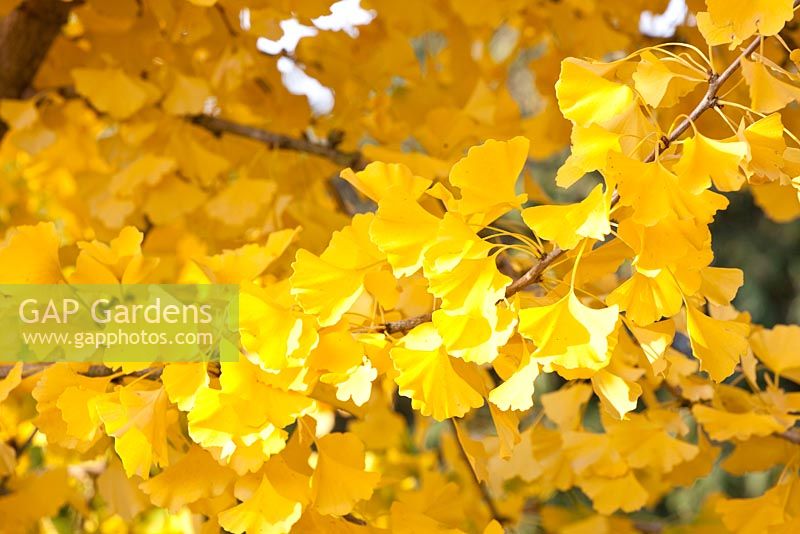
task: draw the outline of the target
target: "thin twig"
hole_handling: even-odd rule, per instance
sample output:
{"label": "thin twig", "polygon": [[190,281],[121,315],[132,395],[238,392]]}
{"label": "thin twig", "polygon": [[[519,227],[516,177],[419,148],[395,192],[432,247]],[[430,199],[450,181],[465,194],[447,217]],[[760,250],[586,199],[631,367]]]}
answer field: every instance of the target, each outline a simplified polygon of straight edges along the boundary
{"label": "thin twig", "polygon": [[342,151],[336,148],[323,144],[312,142],[306,139],[293,137],[241,124],[217,117],[206,115],[198,115],[191,118],[191,122],[217,135],[230,134],[249,138],[260,142],[271,148],[289,150],[307,153],[326,158],[343,167],[350,167],[357,171],[363,169],[366,165],[367,161],[359,151],[350,152]]}

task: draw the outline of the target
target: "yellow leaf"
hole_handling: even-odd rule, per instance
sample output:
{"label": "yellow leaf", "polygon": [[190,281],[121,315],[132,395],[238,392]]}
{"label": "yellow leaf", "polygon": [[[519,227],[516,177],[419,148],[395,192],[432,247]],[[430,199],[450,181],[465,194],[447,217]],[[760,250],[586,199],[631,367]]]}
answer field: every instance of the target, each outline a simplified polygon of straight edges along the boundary
{"label": "yellow leaf", "polygon": [[658,270],[654,273],[649,271],[643,273],[636,269],[630,278],[611,292],[606,298],[607,304],[618,305],[620,309],[626,312],[626,317],[639,326],[646,326],[658,320],[662,317],[671,317],[679,313],[683,300],[681,290],[674,277],[667,269]]}
{"label": "yellow leaf", "polygon": [[0,403],[6,400],[11,392],[20,384],[22,377],[23,363],[20,361],[13,365],[4,378],[0,378]]}
{"label": "yellow leaf", "polygon": [[253,284],[246,284],[240,293],[239,312],[239,326],[242,344],[255,363],[265,370],[278,370],[302,364],[309,352],[318,343],[317,323],[313,316],[306,315],[299,310],[289,292],[290,288],[287,281],[261,288]]}
{"label": "yellow leaf", "polygon": [[614,177],[618,184],[621,205],[633,207],[633,221],[646,226],[652,226],[669,216],[677,216],[678,220],[695,219],[700,223],[707,224],[711,222],[716,212],[728,206],[728,200],[720,194],[705,190],[697,194],[684,190],[680,185],[677,177],[659,162],[645,163],[612,153],[608,165],[608,175]]}
{"label": "yellow leaf", "polygon": [[624,113],[635,103],[635,97],[633,91],[626,85],[614,82],[602,77],[597,71],[594,64],[573,58],[568,58],[561,62],[561,72],[556,85],[556,93],[558,100],[558,105],[565,117],[580,126],[587,127],[593,124],[603,125],[607,121]]}
{"label": "yellow leaf", "polygon": [[761,62],[755,62],[742,58],[742,73],[748,85],[752,109],[762,113],[771,113],[782,109],[789,103],[800,99],[800,88],[772,74],[767,66]]}
{"label": "yellow leaf", "polygon": [[433,182],[429,179],[414,175],[410,169],[403,164],[395,163],[385,163],[376,161],[369,164],[362,171],[354,172],[348,168],[341,171],[341,177],[352,185],[365,196],[378,203],[385,198],[389,199],[388,194],[390,190],[395,189],[402,190],[408,199],[415,201]]}
{"label": "yellow leaf", "polygon": [[252,281],[260,275],[281,255],[292,242],[298,234],[298,229],[284,229],[270,234],[265,245],[249,244],[234,250],[226,250],[220,254],[199,259],[196,261],[213,282],[220,284],[236,284],[246,281]]}
{"label": "yellow leaf", "polygon": [[501,384],[495,387],[489,394],[489,401],[503,411],[516,410],[529,410],[533,405],[534,382],[539,374],[539,365],[536,361],[526,354],[516,371]]}
{"label": "yellow leaf", "polygon": [[491,139],[478,146],[471,147],[466,156],[457,162],[450,171],[449,180],[452,185],[458,187],[461,195],[456,205],[456,210],[465,215],[471,216],[475,224],[488,224],[511,209],[518,208],[525,199],[525,195],[516,195],[516,184],[527,158],[530,142],[524,137],[516,137],[508,141],[496,141]]}
{"label": "yellow leaf", "polygon": [[63,281],[59,257],[59,240],[53,223],[40,223],[35,226],[18,226],[8,232],[0,247],[0,282],[8,284],[55,284]]}
{"label": "yellow leaf", "polygon": [[686,442],[670,435],[670,428],[656,418],[652,418],[638,413],[629,415],[628,421],[605,421],[604,426],[611,437],[612,443],[632,468],[652,470],[662,473],[671,472],[675,467],[696,457],[699,452],[698,446]]}
{"label": "yellow leaf", "polygon": [[786,150],[782,120],[780,113],[774,113],[751,124],[745,128],[743,122],[737,135],[739,139],[747,142],[749,149],[747,164],[748,180],[752,183],[760,183],[766,181],[774,181],[780,179],[782,175],[781,170],[784,164],[784,154]]}
{"label": "yellow leaf", "polygon": [[631,324],[627,325],[652,367],[653,373],[658,374],[664,373],[667,363],[664,357],[667,350],[672,344],[675,333],[675,324],[673,320],[668,319],[663,321],[645,326],[635,326]]}
{"label": "yellow leaf", "polygon": [[640,60],[632,77],[635,83],[635,87],[646,103],[652,107],[670,107],[676,104],[680,98],[688,94],[700,83],[705,82],[705,73],[700,73],[688,67],[678,60],[671,57],[658,57],[650,51],[645,51],[640,56]]}
{"label": "yellow leaf", "polygon": [[112,455],[105,469],[98,477],[96,481],[98,494],[113,513],[117,514],[127,521],[131,521],[138,514],[149,507],[150,503],[146,495],[137,487],[138,481],[127,477],[119,459]]}
{"label": "yellow leaf", "polygon": [[123,463],[126,474],[130,477],[135,474],[147,480],[153,462],[160,466],[165,466],[169,463],[167,439],[168,409],[167,395],[162,387],[154,389],[136,389],[131,386],[126,386],[96,402],[97,415],[104,425],[107,434],[115,437],[115,448]]}
{"label": "yellow leaf", "polygon": [[317,441],[317,464],[311,479],[311,497],[313,507],[322,515],[345,515],[351,512],[358,501],[370,498],[380,478],[378,473],[365,471],[365,456],[363,443],[353,433],[336,433],[324,436]]}
{"label": "yellow leaf", "polygon": [[108,185],[108,190],[116,195],[127,197],[139,192],[142,188],[156,186],[165,175],[173,172],[176,168],[176,163],[174,159],[165,157],[156,156],[152,154],[145,154],[134,161],[115,174],[111,179]]}
{"label": "yellow leaf", "polygon": [[489,457],[483,444],[479,441],[471,438],[466,430],[462,428],[462,423],[454,419],[453,424],[456,431],[456,438],[469,463],[469,466],[478,481],[483,482],[487,481],[489,477],[488,464]]}
{"label": "yellow leaf", "polygon": [[782,432],[791,426],[791,422],[781,423],[770,414],[757,413],[752,411],[734,413],[698,404],[692,406],[692,413],[697,420],[713,440],[724,441],[734,438],[738,440],[746,440],[754,436],[767,436],[773,433]]}
{"label": "yellow leaf", "polygon": [[712,46],[730,43],[729,49],[734,49],[755,33],[766,36],[777,34],[793,16],[793,0],[707,0],[706,4],[708,11],[697,13],[697,25],[707,43]]}
{"label": "yellow leaf", "polygon": [[205,103],[211,95],[211,89],[206,79],[194,76],[187,76],[180,73],[176,73],[173,83],[168,91],[162,104],[164,110],[174,115],[190,115],[199,114],[204,111]]}
{"label": "yellow leaf", "polygon": [[157,475],[140,484],[141,490],[149,496],[151,501],[157,506],[176,512],[182,507],[195,502],[203,498],[210,498],[220,495],[234,479],[236,475],[234,471],[220,465],[209,453],[199,446],[193,445],[179,460],[166,468]]}
{"label": "yellow leaf", "polygon": [[398,374],[395,381],[399,387],[400,394],[412,399],[412,406],[426,416],[431,416],[439,421],[453,417],[461,417],[472,409],[482,406],[484,402],[483,396],[479,391],[482,386],[476,379],[475,374],[468,364],[459,359],[452,358],[445,352],[441,338],[432,323],[426,323],[413,329],[392,348],[390,354]]}
{"label": "yellow leaf", "polygon": [[592,500],[593,508],[601,514],[610,514],[618,510],[626,512],[632,512],[641,508],[647,503],[648,493],[632,472],[625,475],[617,478],[591,477],[580,481],[579,486]]}
{"label": "yellow leaf", "polygon": [[608,339],[614,330],[618,317],[618,307],[614,306],[602,309],[592,309],[583,304],[571,290],[568,294],[552,305],[521,309],[519,316],[519,334],[536,342],[537,349],[533,356],[539,361],[550,365],[561,374],[570,378],[589,377],[609,363],[609,346]]}
{"label": "yellow leaf", "polygon": [[602,184],[598,184],[584,200],[578,203],[566,205],[549,205],[527,208],[522,211],[523,221],[541,238],[550,241],[554,241],[559,247],[566,250],[573,248],[584,238],[602,240],[611,230],[609,222],[609,195],[604,193]]}
{"label": "yellow leaf", "polygon": [[772,370],[782,376],[785,376],[800,384],[800,353],[797,349],[800,344],[800,325],[778,325],[773,328],[758,330],[751,335],[750,342],[754,352],[759,359]]}
{"label": "yellow leaf", "polygon": [[[789,534],[797,529],[789,525],[790,520],[787,508],[793,504],[792,497],[798,483],[795,477],[795,481],[788,479],[765,491],[761,496],[753,498],[727,499],[720,499],[716,504],[716,512],[721,516],[723,524],[729,531],[747,534],[754,534],[762,532],[782,532]],[[780,525],[787,524],[786,530],[780,530]]]}
{"label": "yellow leaf", "polygon": [[697,132],[693,137],[684,140],[682,145],[683,149],[679,162],[675,164],[674,169],[678,176],[679,183],[695,194],[710,187],[712,180],[717,189],[721,191],[735,191],[740,189],[745,179],[739,172],[739,165],[747,154],[747,144],[740,141],[720,141],[708,138]]}
{"label": "yellow leaf", "polygon": [[788,223],[800,217],[800,200],[796,191],[791,185],[782,185],[780,182],[777,181],[764,184],[752,185],[751,188],[755,202],[764,212],[769,218],[778,223]]}
{"label": "yellow leaf", "polygon": [[142,255],[141,248],[143,234],[134,227],[129,226],[122,229],[117,237],[111,240],[108,245],[99,241],[85,242],[79,242],[78,246],[80,250],[76,263],[75,269],[69,279],[71,283],[80,284],[133,284],[145,282],[152,273],[158,263],[158,258],[146,258]]}
{"label": "yellow leaf", "polygon": [[541,400],[544,411],[548,419],[555,423],[563,431],[576,430],[581,424],[583,411],[581,407],[588,402],[592,394],[592,389],[587,383],[576,383],[573,385],[565,386],[555,391],[542,395]]}
{"label": "yellow leaf", "polygon": [[203,387],[209,385],[208,365],[204,362],[188,362],[186,363],[173,363],[165,366],[161,374],[161,381],[170,401],[178,406],[179,410],[188,411],[193,407],[196,394]]}
{"label": "yellow leaf", "polygon": [[433,323],[442,338],[448,354],[469,362],[484,364],[493,361],[497,356],[499,347],[505,345],[508,340],[513,333],[516,322],[516,312],[502,303],[498,305],[482,309],[480,313],[476,311],[464,312],[454,312],[444,309],[440,309],[433,312],[432,317]]}
{"label": "yellow leaf", "polygon": [[86,97],[97,110],[109,113],[115,119],[127,119],[144,107],[156,101],[159,96],[159,89],[153,84],[131,76],[121,69],[116,68],[102,69],[79,68],[71,70],[77,92]]}
{"label": "yellow leaf", "polygon": [[428,212],[417,203],[414,194],[410,194],[404,189],[394,187],[388,190],[390,194],[380,200],[377,212],[369,230],[370,239],[386,255],[396,277],[410,276],[422,267],[424,254],[433,243],[439,228],[439,219]]}
{"label": "yellow leaf", "polygon": [[605,369],[602,369],[591,377],[593,387],[607,412],[611,414],[618,419],[623,419],[627,413],[635,409],[637,405],[638,399],[642,393],[641,387],[639,385]]}
{"label": "yellow leaf", "polygon": [[572,128],[571,139],[571,152],[569,157],[559,169],[556,176],[556,184],[565,188],[571,186],[587,173],[604,168],[610,152],[621,152],[620,134],[609,131],[596,124],[592,124],[587,127],[576,125]]}
{"label": "yellow leaf", "polygon": [[0,515],[3,519],[0,531],[10,534],[34,530],[39,519],[56,515],[58,511],[70,496],[69,480],[66,468],[58,468],[39,473],[31,473],[14,482],[10,488],[10,492],[0,496]]}
{"label": "yellow leaf", "polygon": [[259,486],[251,496],[235,507],[220,512],[218,517],[219,523],[225,530],[237,534],[242,534],[246,532],[273,533],[288,533],[293,525],[300,519],[303,507],[301,503],[285,497],[278,492],[273,482],[269,480],[267,476],[262,476]]}
{"label": "yellow leaf", "polygon": [[749,331],[749,325],[738,322],[714,319],[705,315],[693,307],[687,306],[687,327],[694,355],[701,361],[701,369],[707,371],[714,381],[720,382],[732,374],[741,356],[747,352],[748,348],[746,337]]}
{"label": "yellow leaf", "polygon": [[734,298],[739,288],[743,285],[744,281],[743,273],[740,269],[712,267],[707,267],[701,270],[702,281],[700,293],[711,302],[720,306],[727,306]]}
{"label": "yellow leaf", "polygon": [[334,234],[327,249],[319,257],[303,249],[297,251],[296,260],[292,265],[293,273],[290,279],[292,293],[306,313],[318,315],[320,325],[329,326],[338,322],[363,292],[366,272],[371,269],[377,270],[383,261],[383,254],[369,241],[368,230],[374,216],[369,213],[355,216],[351,225]]}

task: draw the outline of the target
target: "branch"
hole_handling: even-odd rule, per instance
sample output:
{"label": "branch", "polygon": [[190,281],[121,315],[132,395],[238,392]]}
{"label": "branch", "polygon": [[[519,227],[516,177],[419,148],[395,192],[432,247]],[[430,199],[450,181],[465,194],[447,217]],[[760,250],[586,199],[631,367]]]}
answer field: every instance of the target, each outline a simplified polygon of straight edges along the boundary
{"label": "branch", "polygon": [[[759,45],[762,37],[758,35],[722,73],[710,73],[707,91],[703,98],[684,120],[667,136],[663,137],[661,141],[663,146],[655,148],[645,161],[649,163],[655,161],[659,152],[665,150],[674,142],[706,111],[717,105],[718,98],[717,94],[721,86],[740,68],[742,60],[752,54]],[[505,289],[507,298],[528,286],[539,282],[546,269],[565,252],[556,246],[552,251],[535,264],[524,274]],[[431,314],[426,314],[378,325],[377,330],[389,333],[394,333],[406,331],[431,320]],[[621,199],[616,189],[611,196],[610,207],[614,207]],[[800,5],[800,0],[795,0],[795,6]]]}
{"label": "branch", "polygon": [[[0,98],[19,99],[30,85],[53,42],[66,22],[71,9],[78,2],[66,2],[59,0],[25,0],[20,4],[0,22]],[[8,131],[6,124],[0,124],[0,138]]]}
{"label": "branch", "polygon": [[[722,73],[712,73],[709,75],[708,88],[703,98],[691,112],[678,125],[669,135],[662,138],[662,147],[654,149],[646,161],[648,163],[655,161],[659,152],[667,149],[674,142],[706,111],[716,106],[718,101],[717,93],[723,84],[740,68],[742,60],[746,58],[755,51],[761,42],[762,36],[757,36],[749,44]],[[795,6],[800,5],[800,0],[796,0]]]}
{"label": "branch", "polygon": [[350,167],[357,171],[363,169],[368,162],[360,152],[348,152],[339,150],[331,146],[315,143],[303,138],[296,138],[286,135],[272,132],[255,127],[243,125],[228,120],[207,115],[198,115],[191,118],[192,123],[206,129],[216,135],[229,134],[245,137],[261,142],[271,148],[289,150],[308,153],[321,157],[326,158],[343,167]]}

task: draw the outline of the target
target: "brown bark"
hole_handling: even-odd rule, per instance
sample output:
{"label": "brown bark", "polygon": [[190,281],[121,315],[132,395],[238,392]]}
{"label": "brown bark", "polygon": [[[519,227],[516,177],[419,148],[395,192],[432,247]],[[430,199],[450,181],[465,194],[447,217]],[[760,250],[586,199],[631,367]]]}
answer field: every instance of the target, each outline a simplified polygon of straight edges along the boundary
{"label": "brown bark", "polygon": [[[24,0],[0,22],[0,98],[20,98],[31,83],[53,42],[67,20],[70,9],[77,3],[58,0]],[[5,124],[0,123],[0,138],[4,134],[7,128]]]}

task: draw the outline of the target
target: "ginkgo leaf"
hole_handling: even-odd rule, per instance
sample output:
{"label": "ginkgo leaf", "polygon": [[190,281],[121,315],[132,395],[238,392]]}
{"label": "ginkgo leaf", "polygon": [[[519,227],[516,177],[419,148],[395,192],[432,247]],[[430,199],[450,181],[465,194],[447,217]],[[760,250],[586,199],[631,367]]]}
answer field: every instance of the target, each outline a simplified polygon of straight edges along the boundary
{"label": "ginkgo leaf", "polygon": [[35,226],[19,226],[6,234],[6,238],[0,246],[0,282],[10,284],[52,284],[59,283],[64,280],[59,259],[59,240],[55,227],[52,223],[40,223]]}
{"label": "ginkgo leaf", "polygon": [[647,226],[652,226],[670,216],[675,216],[679,219],[695,219],[699,222],[706,224],[711,222],[716,212],[727,207],[728,201],[724,196],[705,189],[696,195],[681,188],[677,176],[671,172],[658,161],[645,163],[612,153],[609,159],[607,175],[612,176],[618,184],[621,205],[632,207],[634,212],[632,217],[635,222]]}
{"label": "ginkgo leaf", "polygon": [[539,238],[555,242],[560,248],[565,250],[573,248],[584,238],[602,240],[611,230],[609,222],[609,195],[604,193],[602,185],[597,185],[583,201],[573,204],[559,206],[555,205],[549,205],[527,208],[521,212],[523,219]]}
{"label": "ginkgo leaf", "polygon": [[495,307],[482,309],[480,313],[474,311],[466,312],[454,312],[444,309],[435,310],[432,315],[432,320],[443,341],[448,353],[465,361],[480,364],[490,363],[497,357],[499,347],[504,346],[513,333],[516,325],[516,311],[502,302]]}
{"label": "ginkgo leaf", "polygon": [[795,189],[791,186],[787,185],[782,185],[779,181],[762,184],[752,184],[751,189],[755,202],[764,212],[768,217],[774,221],[781,223],[788,223],[800,217],[800,200],[795,193]]}
{"label": "ginkgo leaf", "polygon": [[430,284],[429,291],[442,301],[441,307],[452,312],[462,312],[466,313],[475,312],[482,313],[487,308],[494,308],[496,302],[505,297],[505,288],[511,283],[511,279],[498,271],[494,255],[478,259],[465,259],[459,263],[448,272],[427,276]]}
{"label": "ginkgo leaf", "polygon": [[23,364],[21,361],[16,363],[0,381],[0,403],[6,400],[11,392],[20,384],[22,378]]}
{"label": "ginkgo leaf", "polygon": [[713,267],[707,267],[701,271],[702,283],[700,289],[700,293],[713,303],[722,306],[727,306],[734,298],[739,288],[743,285],[744,281],[743,273],[740,269]]}
{"label": "ginkgo leaf", "polygon": [[585,383],[577,383],[569,387],[561,388],[555,391],[544,394],[541,398],[542,405],[547,418],[554,422],[560,428],[564,430],[575,430],[581,424],[582,408],[589,400],[592,394],[592,390],[591,386]]}
{"label": "ginkgo leaf", "polygon": [[665,370],[667,363],[664,357],[667,350],[672,344],[675,334],[675,322],[669,319],[645,326],[636,326],[632,324],[626,323],[629,330],[630,330],[651,366],[654,373],[661,374]]}
{"label": "ginkgo leaf", "polygon": [[153,84],[129,75],[121,69],[101,69],[80,68],[72,70],[72,77],[75,82],[75,88],[81,95],[86,96],[95,108],[108,113],[116,119],[126,119],[144,107],[156,101],[160,95],[158,88]]}
{"label": "ginkgo leaf", "polygon": [[299,229],[285,229],[270,234],[265,245],[249,244],[234,250],[225,250],[220,254],[195,260],[214,283],[224,284],[239,283],[246,281],[251,281],[257,277],[274,261],[283,253],[296,237]]}
{"label": "ginkgo leaf", "polygon": [[191,115],[198,114],[203,112],[207,101],[211,95],[211,89],[209,84],[205,78],[194,76],[188,76],[178,72],[161,105],[169,113],[176,115]]}
{"label": "ginkgo leaf", "polygon": [[638,400],[642,393],[641,387],[634,382],[629,381],[620,376],[605,369],[601,369],[591,377],[593,387],[601,402],[608,412],[618,419],[624,419],[625,415],[636,408]]}
{"label": "ginkgo leaf", "polygon": [[715,319],[707,316],[691,306],[687,306],[687,327],[694,355],[701,361],[701,369],[707,371],[714,381],[719,382],[731,375],[741,356],[747,352],[748,348],[746,337],[750,329],[749,325],[740,322]]}
{"label": "ginkgo leaf", "polygon": [[749,86],[751,105],[756,112],[771,113],[781,109],[791,102],[800,100],[800,88],[772,74],[768,66],[761,62],[752,61],[742,58],[742,73]]}
{"label": "ginkgo leaf", "polygon": [[525,410],[530,409],[533,405],[534,382],[539,374],[539,364],[527,354],[516,371],[501,384],[492,389],[489,394],[489,401],[503,411],[516,410]]}
{"label": "ginkgo leaf", "polygon": [[147,280],[152,274],[159,261],[158,258],[145,257],[142,253],[141,246],[144,235],[135,228],[130,226],[120,229],[119,235],[106,244],[97,240],[90,242],[78,242],[80,252],[76,261],[74,272],[69,277],[70,283],[83,284],[130,284],[141,283]]}
{"label": "ginkgo leaf", "polygon": [[66,467],[47,470],[43,472],[34,472],[27,474],[14,484],[14,491],[0,497],[0,512],[3,518],[2,528],[8,533],[29,531],[35,528],[40,519],[53,516],[70,499],[70,483]]}
{"label": "ginkgo leaf", "polygon": [[153,463],[160,466],[166,466],[169,462],[167,440],[168,399],[165,390],[161,387],[154,389],[138,389],[128,386],[120,389],[95,403],[99,419],[104,424],[106,433],[115,438],[115,448],[122,461],[126,473],[129,477],[135,474],[145,479],[149,477],[150,468]]}
{"label": "ginkgo leaf", "polygon": [[239,296],[239,328],[242,346],[247,350],[252,360],[264,369],[277,370],[302,363],[318,342],[317,321],[311,316],[306,315],[297,310],[287,281],[262,288],[252,284],[245,284]]}
{"label": "ginkgo leaf", "polygon": [[779,375],[785,376],[796,382],[800,382],[800,353],[796,349],[800,340],[800,325],[777,325],[771,329],[762,329],[753,333],[750,338],[751,345],[756,355],[762,362]]}
{"label": "ginkgo leaf", "polygon": [[431,185],[432,181],[416,175],[405,165],[398,163],[388,164],[378,161],[368,164],[362,171],[354,172],[349,168],[341,171],[341,177],[370,199],[377,203],[388,197],[389,191],[395,188],[402,191],[410,200],[417,200],[424,191]]}
{"label": "ginkgo leaf", "polygon": [[786,144],[784,138],[784,128],[780,113],[773,113],[745,127],[743,122],[740,126],[737,137],[747,143],[749,148],[746,168],[749,181],[759,183],[766,181],[774,181],[780,179],[782,175],[782,168],[784,164],[783,156],[786,149]]}
{"label": "ginkgo leaf", "polygon": [[280,494],[268,477],[263,476],[258,487],[252,495],[239,505],[219,513],[219,524],[226,530],[235,534],[242,534],[246,532],[265,532],[288,533],[293,525],[300,519],[303,507],[301,503],[287,498]]}
{"label": "ginkgo leaf", "polygon": [[683,301],[683,296],[680,288],[674,276],[666,269],[662,269],[655,272],[641,272],[637,268],[628,280],[613,290],[606,298],[606,302],[611,305],[618,305],[620,309],[626,312],[626,317],[639,326],[647,326],[663,317],[672,317],[680,311]]}
{"label": "ginkgo leaf", "polygon": [[441,338],[431,322],[412,329],[391,351],[391,357],[398,374],[395,381],[399,387],[400,394],[412,399],[412,405],[424,415],[428,415],[439,421],[452,417],[463,417],[469,410],[482,406],[485,400],[480,392],[481,385],[470,366],[461,360],[450,357],[444,350]]}
{"label": "ginkgo leaf", "polygon": [[324,436],[317,441],[317,464],[311,479],[311,492],[312,506],[320,513],[326,515],[345,515],[351,512],[356,502],[370,498],[380,478],[380,474],[365,470],[364,447],[358,437],[351,433],[337,433]]}
{"label": "ginkgo leaf", "polygon": [[328,247],[319,257],[303,249],[297,251],[296,260],[292,265],[293,273],[290,279],[291,291],[306,313],[318,315],[321,326],[327,326],[337,323],[363,292],[365,272],[380,266],[384,256],[368,239],[368,229],[374,216],[365,214],[354,217],[352,225],[334,234]]}
{"label": "ginkgo leaf", "polygon": [[527,158],[530,142],[524,137],[516,137],[508,141],[488,140],[481,145],[470,148],[466,157],[457,162],[450,171],[449,180],[452,185],[459,188],[461,196],[457,203],[456,210],[465,215],[472,215],[476,224],[487,224],[511,209],[519,207],[525,199],[525,195],[516,195],[516,184]]}
{"label": "ginkgo leaf", "polygon": [[640,60],[632,77],[635,83],[635,87],[646,103],[654,108],[661,107],[669,107],[677,103],[679,99],[689,93],[700,83],[705,81],[705,73],[700,72],[671,57],[659,58],[651,51],[645,51],[640,56]]}
{"label": "ginkgo leaf", "polygon": [[165,366],[161,374],[161,380],[170,402],[175,403],[182,411],[188,411],[193,407],[196,394],[203,387],[208,386],[210,381],[206,362],[188,362],[186,363],[174,363]]}
{"label": "ginkgo leaf", "polygon": [[157,475],[140,484],[140,489],[147,494],[155,505],[175,511],[202,498],[210,498],[221,494],[234,479],[236,475],[234,471],[220,465],[209,453],[199,446],[192,446],[177,462],[167,467]]}
{"label": "ginkgo leaf", "polygon": [[[795,530],[797,525],[790,525],[787,519],[787,508],[792,499],[793,492],[796,492],[797,481],[796,477],[794,482],[790,481],[780,482],[756,498],[722,499],[718,500],[715,506],[715,510],[721,518],[723,524],[730,532],[781,532],[788,534]],[[781,531],[782,526],[787,528]]]}
{"label": "ginkgo leaf", "polygon": [[643,507],[647,503],[648,493],[632,472],[618,478],[592,477],[579,481],[579,485],[592,501],[594,509],[603,514],[610,514],[618,510],[629,512],[635,511]]}
{"label": "ginkgo leaf", "polygon": [[489,477],[488,466],[488,454],[482,442],[474,439],[468,433],[457,420],[453,420],[453,424],[456,431],[456,439],[458,440],[460,448],[464,451],[470,467],[477,479],[482,482],[487,481]]}
{"label": "ginkgo leaf", "polygon": [[613,443],[624,457],[630,466],[637,469],[652,469],[667,474],[680,464],[694,459],[700,453],[698,446],[681,440],[671,434],[669,428],[656,419],[651,419],[641,414],[630,414],[628,421],[620,422],[604,422]]}
{"label": "ginkgo leaf", "polygon": [[673,170],[677,173],[680,184],[696,194],[710,186],[712,182],[719,191],[735,191],[740,189],[745,180],[744,176],[739,172],[739,166],[747,154],[747,144],[740,141],[718,141],[696,133],[694,136],[683,141],[683,149],[680,160],[674,165]]}
{"label": "ginkgo leaf", "polygon": [[587,127],[593,124],[602,124],[611,119],[624,113],[636,101],[633,91],[626,85],[609,80],[600,75],[591,63],[573,58],[568,58],[561,62],[561,72],[556,87],[556,92],[559,107],[565,117],[580,126]]}
{"label": "ginkgo leaf", "polygon": [[571,378],[592,376],[594,372],[608,365],[610,360],[608,339],[614,330],[618,319],[618,309],[616,305],[601,309],[594,309],[582,304],[573,291],[552,305],[521,309],[519,315],[519,334],[534,341],[538,347],[533,357],[551,365],[562,374]]}
{"label": "ginkgo leaf", "polygon": [[556,184],[565,188],[571,186],[587,173],[604,168],[610,152],[621,152],[620,134],[607,130],[596,124],[591,124],[587,127],[577,125],[573,127],[571,135],[571,150],[570,155],[565,162],[558,170],[556,177]]}
{"label": "ginkgo leaf", "polygon": [[150,506],[150,501],[145,493],[138,488],[138,480],[128,478],[119,459],[112,455],[105,470],[98,476],[96,482],[98,495],[103,499],[104,503],[112,511],[127,521],[131,521],[137,515]]}
{"label": "ginkgo leaf", "polygon": [[782,423],[770,414],[751,412],[740,412],[734,413],[698,404],[692,407],[692,413],[713,440],[723,441],[733,438],[740,440],[746,440],[753,436],[766,436],[776,432],[782,432],[792,424],[790,423]]}
{"label": "ginkgo leaf", "polygon": [[389,194],[379,202],[378,210],[369,230],[370,238],[385,255],[396,277],[409,276],[421,268],[425,252],[432,245],[439,230],[439,219],[429,213],[418,204],[413,196],[408,195],[405,189],[394,187],[388,190]]}
{"label": "ginkgo leaf", "polygon": [[712,46],[730,43],[730,49],[734,49],[745,40],[757,32],[765,36],[777,34],[793,16],[793,0],[707,0],[706,4],[708,11],[697,13],[697,25],[707,43]]}

